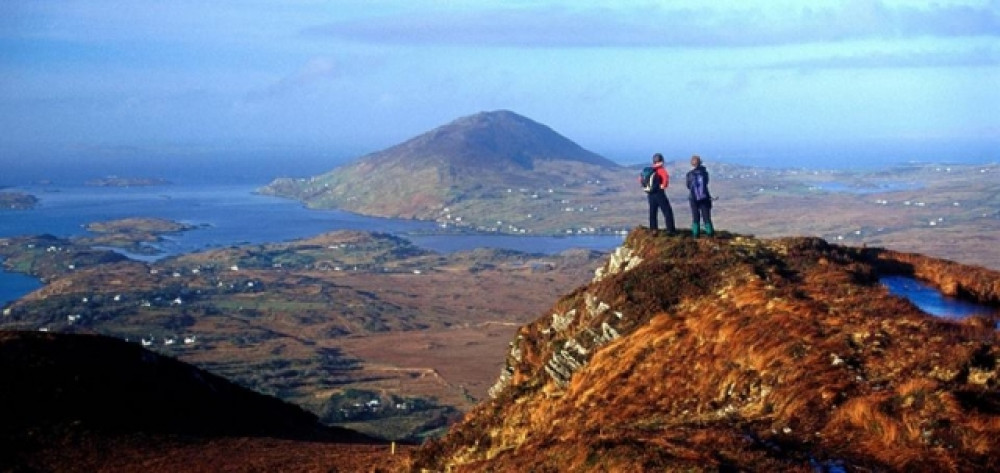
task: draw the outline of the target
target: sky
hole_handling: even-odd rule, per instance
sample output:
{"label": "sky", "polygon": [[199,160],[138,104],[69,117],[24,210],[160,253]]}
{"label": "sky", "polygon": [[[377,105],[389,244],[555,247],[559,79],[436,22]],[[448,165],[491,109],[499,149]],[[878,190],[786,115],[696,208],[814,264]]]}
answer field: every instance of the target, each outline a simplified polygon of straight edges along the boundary
{"label": "sky", "polygon": [[655,151],[679,158],[694,153],[724,161],[779,164],[917,160],[1000,161],[1000,0],[938,1],[679,1],[363,0],[325,1],[312,0],[2,0],[0,10],[0,163],[64,158],[91,159],[106,154],[149,160],[227,152],[262,153],[288,159],[303,156],[349,158],[386,148],[457,118],[482,111],[508,109],[544,124],[586,148],[622,163],[642,162]]}

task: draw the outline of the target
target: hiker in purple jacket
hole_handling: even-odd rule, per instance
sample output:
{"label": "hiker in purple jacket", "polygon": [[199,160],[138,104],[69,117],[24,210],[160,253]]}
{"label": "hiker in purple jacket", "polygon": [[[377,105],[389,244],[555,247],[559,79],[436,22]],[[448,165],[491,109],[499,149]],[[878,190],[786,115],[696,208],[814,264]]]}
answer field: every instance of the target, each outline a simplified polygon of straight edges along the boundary
{"label": "hiker in purple jacket", "polygon": [[711,216],[712,198],[708,190],[709,176],[698,155],[692,155],[690,162],[693,169],[686,174],[686,185],[689,190],[689,202],[692,214],[692,224],[691,229],[693,237],[698,238],[700,230],[707,236],[712,236],[714,232]]}

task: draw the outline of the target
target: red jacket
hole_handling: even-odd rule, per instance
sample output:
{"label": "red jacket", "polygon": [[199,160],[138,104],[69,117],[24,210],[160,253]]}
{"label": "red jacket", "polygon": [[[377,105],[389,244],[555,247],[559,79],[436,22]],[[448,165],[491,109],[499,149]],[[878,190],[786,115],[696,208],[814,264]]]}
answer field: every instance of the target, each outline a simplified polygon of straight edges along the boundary
{"label": "red jacket", "polygon": [[661,183],[661,188],[666,189],[669,185],[669,175],[662,163],[654,163],[653,166],[660,179]]}
{"label": "red jacket", "polygon": [[[656,173],[659,178],[661,185],[661,189],[666,189],[669,185],[669,175],[666,170],[662,163],[654,163],[652,167],[653,167]],[[646,185],[642,181],[642,175],[638,179],[641,184]]]}

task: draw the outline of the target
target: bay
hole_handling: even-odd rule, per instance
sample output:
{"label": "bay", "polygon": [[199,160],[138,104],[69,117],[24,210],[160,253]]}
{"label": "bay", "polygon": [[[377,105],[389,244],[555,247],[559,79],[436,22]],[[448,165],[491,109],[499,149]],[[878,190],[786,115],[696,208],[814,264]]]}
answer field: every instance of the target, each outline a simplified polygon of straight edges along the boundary
{"label": "bay", "polygon": [[[154,217],[172,220],[195,226],[192,230],[165,235],[163,241],[152,246],[161,251],[153,256],[122,253],[135,260],[152,261],[175,255],[219,247],[280,242],[309,237],[336,230],[353,230],[389,233],[408,239],[418,246],[442,253],[485,247],[509,249],[534,253],[554,254],[572,248],[608,251],[624,242],[621,235],[548,237],[481,234],[437,234],[434,222],[370,217],[337,210],[310,210],[297,201],[255,194],[256,184],[230,184],[222,185],[186,184],[130,188],[73,186],[25,186],[17,189],[37,196],[40,202],[34,210],[0,212],[0,237],[48,234],[63,238],[90,234],[85,227],[87,223],[134,217]],[[38,280],[18,273],[0,272],[0,305],[15,300],[40,286]]]}
{"label": "bay", "polygon": [[18,273],[5,271],[0,265],[0,308],[9,303],[41,287],[42,283],[36,278],[26,275]]}

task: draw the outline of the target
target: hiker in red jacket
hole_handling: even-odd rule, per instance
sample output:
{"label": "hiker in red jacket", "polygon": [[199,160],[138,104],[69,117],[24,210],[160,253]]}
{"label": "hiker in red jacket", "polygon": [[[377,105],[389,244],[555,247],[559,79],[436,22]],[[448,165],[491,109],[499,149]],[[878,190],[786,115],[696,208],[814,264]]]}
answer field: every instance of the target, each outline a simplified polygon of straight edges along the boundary
{"label": "hiker in red jacket", "polygon": [[647,189],[647,195],[649,206],[649,229],[658,230],[658,222],[657,214],[658,210],[663,214],[667,233],[674,233],[676,230],[672,208],[665,192],[669,184],[669,175],[665,169],[663,157],[660,153],[655,153],[652,158],[654,174],[651,181],[643,184]]}

